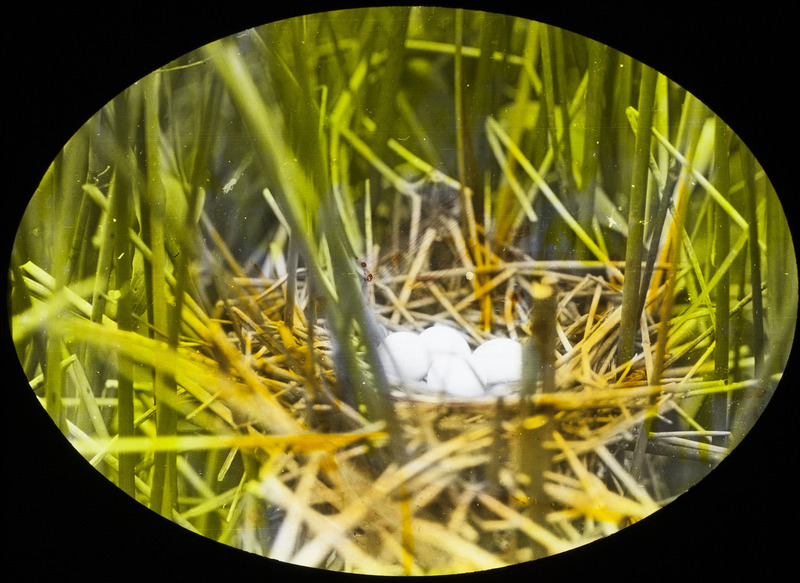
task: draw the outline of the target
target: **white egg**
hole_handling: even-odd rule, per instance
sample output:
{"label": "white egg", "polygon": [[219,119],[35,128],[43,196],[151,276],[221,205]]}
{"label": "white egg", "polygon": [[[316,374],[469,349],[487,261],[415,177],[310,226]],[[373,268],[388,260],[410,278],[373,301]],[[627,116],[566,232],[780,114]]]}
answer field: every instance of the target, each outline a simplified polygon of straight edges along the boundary
{"label": "white egg", "polygon": [[428,372],[427,382],[431,389],[445,392],[452,396],[459,397],[477,397],[484,394],[487,381],[486,374],[479,364],[475,362],[471,355],[463,356],[452,354],[445,354],[435,359]]}
{"label": "white egg", "polygon": [[486,371],[488,385],[520,381],[522,377],[522,347],[519,342],[506,338],[497,338],[488,341],[477,347],[473,353],[473,358]]}
{"label": "white egg", "polygon": [[420,341],[424,344],[431,356],[432,362],[439,356],[447,354],[454,354],[466,357],[472,352],[464,336],[453,328],[445,325],[437,324],[422,331],[419,336]]}
{"label": "white egg", "polygon": [[412,382],[420,381],[425,378],[431,363],[430,355],[417,334],[410,332],[396,332],[387,336],[378,347],[377,354],[390,380]]}

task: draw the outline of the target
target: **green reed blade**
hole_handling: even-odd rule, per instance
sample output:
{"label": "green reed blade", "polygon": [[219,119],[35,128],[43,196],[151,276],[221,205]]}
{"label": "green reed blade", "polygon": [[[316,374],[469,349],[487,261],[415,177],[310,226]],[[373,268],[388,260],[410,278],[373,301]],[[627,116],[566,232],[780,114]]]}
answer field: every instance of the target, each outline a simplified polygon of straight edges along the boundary
{"label": "green reed blade", "polygon": [[618,366],[629,361],[634,355],[635,342],[640,316],[638,312],[641,278],[646,202],[649,180],[649,165],[652,137],[650,133],[654,114],[653,105],[658,74],[654,69],[644,66],[642,72],[638,108],[638,119],[628,213],[628,236],[626,248],[625,271],[625,278],[623,286],[623,309],[620,327],[620,340],[617,359]]}

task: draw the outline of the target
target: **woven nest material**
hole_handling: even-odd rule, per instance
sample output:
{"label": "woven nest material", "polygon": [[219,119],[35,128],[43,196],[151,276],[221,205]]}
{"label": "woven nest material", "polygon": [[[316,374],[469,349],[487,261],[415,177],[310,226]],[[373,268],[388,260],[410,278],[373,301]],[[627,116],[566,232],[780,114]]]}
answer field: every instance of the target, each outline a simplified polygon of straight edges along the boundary
{"label": "woven nest material", "polygon": [[[703,388],[688,377],[670,378],[685,371],[676,358],[657,392],[645,382],[650,339],[645,338],[637,359],[621,369],[615,363],[621,292],[606,266],[572,262],[500,262],[480,273],[472,266],[394,275],[383,270],[370,270],[367,261],[361,263],[364,275],[364,300],[385,330],[419,330],[433,323],[447,322],[464,330],[474,346],[498,335],[522,340],[531,335],[531,289],[544,277],[557,293],[555,391],[521,397],[520,383],[508,385],[504,394],[470,399],[449,399],[418,384],[390,384],[387,401],[393,410],[393,428],[368,422],[356,404],[346,399],[333,342],[322,316],[310,326],[303,311],[295,307],[292,329],[284,329],[286,287],[281,281],[249,280],[250,298],[227,304],[234,337],[274,388],[278,400],[305,426],[324,434],[366,436],[323,451],[286,452],[263,463],[258,483],[251,488],[238,544],[248,550],[293,563],[351,571],[387,574],[420,574],[460,572],[498,567],[560,552],[606,535],[653,512],[676,491],[665,483],[651,483],[651,491],[663,492],[659,500],[650,495],[627,473],[639,426],[653,406],[664,416],[681,412],[677,403],[687,390]],[[647,451],[713,461],[721,458],[725,450],[711,446],[700,452],[684,442],[651,443]],[[524,471],[532,436],[540,450],[541,472],[531,476]],[[664,458],[647,459],[650,478],[657,477]],[[491,297],[492,322],[486,323],[482,297]]]}

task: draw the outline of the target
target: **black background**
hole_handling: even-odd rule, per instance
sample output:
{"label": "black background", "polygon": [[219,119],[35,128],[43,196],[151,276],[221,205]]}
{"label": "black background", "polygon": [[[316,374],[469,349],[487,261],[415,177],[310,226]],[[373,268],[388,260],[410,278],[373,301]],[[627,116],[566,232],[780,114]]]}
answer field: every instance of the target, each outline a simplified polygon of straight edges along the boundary
{"label": "black background", "polygon": [[[58,151],[88,118],[128,85],[169,61],[208,42],[269,21],[340,5],[227,3],[172,3],[64,4],[52,8],[14,3],[4,19],[4,161],[0,186],[5,204],[1,272],[7,273],[7,258],[22,210]],[[2,430],[4,483],[9,487],[4,497],[3,526],[11,541],[5,567],[14,580],[37,580],[39,576],[73,574],[85,581],[153,577],[158,580],[199,581],[290,576],[341,579],[347,576],[295,568],[215,544],[163,520],[128,498],[88,466],[60,435],[31,394],[14,355],[6,322],[2,324],[4,368]],[[639,524],[587,547],[529,564],[466,577],[477,579],[529,577],[543,581],[573,581],[580,577],[651,581],[740,579],[753,571],[772,580],[780,567],[789,566],[797,539],[795,422],[797,365],[793,359],[770,406],[742,444],[707,478],[664,509]],[[471,7],[521,15],[573,30],[628,53],[685,86],[726,120],[755,154],[775,186],[793,227],[796,221],[794,208],[797,148],[796,31],[789,28],[794,18],[771,1],[710,8],[711,2],[652,3],[652,9],[596,1],[521,8],[516,4],[499,2]]]}

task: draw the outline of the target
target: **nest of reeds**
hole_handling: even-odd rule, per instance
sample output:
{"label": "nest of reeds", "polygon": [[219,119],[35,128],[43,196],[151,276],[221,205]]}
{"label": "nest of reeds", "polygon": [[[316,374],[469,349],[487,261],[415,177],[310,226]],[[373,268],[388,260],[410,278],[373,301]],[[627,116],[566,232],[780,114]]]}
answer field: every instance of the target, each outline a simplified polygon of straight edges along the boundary
{"label": "nest of reeds", "polygon": [[[725,455],[725,446],[713,444],[711,432],[702,441],[667,432],[657,436],[645,419],[662,419],[665,425],[689,416],[680,408],[684,397],[719,391],[722,383],[702,380],[708,339],[672,346],[659,387],[647,382],[655,356],[660,292],[648,302],[634,359],[617,363],[622,292],[615,263],[533,260],[514,247],[480,267],[473,264],[458,223],[448,215],[408,244],[353,263],[362,283],[361,297],[349,300],[364,303],[380,331],[417,330],[444,322],[462,330],[474,346],[497,336],[518,339],[533,355],[534,374],[484,397],[460,399],[437,393],[418,383],[384,382],[391,410],[378,424],[368,422],[359,409],[326,318],[330,310],[316,305],[302,268],[279,279],[266,276],[232,278],[231,292],[220,304],[231,340],[244,352],[277,401],[323,445],[291,447],[266,459],[251,487],[239,545],[251,551],[294,563],[363,572],[418,574],[481,570],[538,558],[590,542],[649,515],[687,486],[663,479],[676,458],[697,466],[694,472],[705,472]],[[381,382],[378,371],[369,369],[368,346],[360,347],[361,365],[376,384]],[[258,431],[258,413],[251,408],[239,426]],[[552,347],[552,359],[536,357],[540,346]],[[381,337],[364,336],[373,349]],[[418,226],[406,225],[402,232],[420,232]]]}

